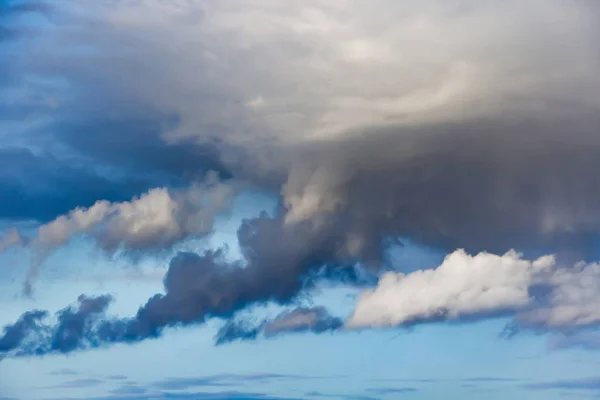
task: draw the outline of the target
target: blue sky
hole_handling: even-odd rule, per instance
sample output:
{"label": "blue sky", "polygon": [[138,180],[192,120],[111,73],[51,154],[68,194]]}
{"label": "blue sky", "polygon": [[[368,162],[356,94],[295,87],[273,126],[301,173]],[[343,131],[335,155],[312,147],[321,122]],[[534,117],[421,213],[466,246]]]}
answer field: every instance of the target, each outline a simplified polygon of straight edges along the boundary
{"label": "blue sky", "polygon": [[600,263],[600,188],[596,174],[599,159],[600,57],[596,2],[549,0],[493,2],[358,2],[235,0],[221,2],[148,0],[111,2],[0,0],[0,329],[0,400],[131,399],[527,399],[600,398]]}

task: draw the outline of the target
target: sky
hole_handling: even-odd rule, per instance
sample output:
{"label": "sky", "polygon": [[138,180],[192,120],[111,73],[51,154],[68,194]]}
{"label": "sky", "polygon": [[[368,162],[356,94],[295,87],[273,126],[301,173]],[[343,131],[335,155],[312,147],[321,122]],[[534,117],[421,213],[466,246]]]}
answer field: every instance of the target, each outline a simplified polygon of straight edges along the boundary
{"label": "sky", "polygon": [[0,0],[0,400],[243,399],[364,399],[600,399],[600,89],[600,4],[595,0],[451,0],[398,1],[319,0]]}

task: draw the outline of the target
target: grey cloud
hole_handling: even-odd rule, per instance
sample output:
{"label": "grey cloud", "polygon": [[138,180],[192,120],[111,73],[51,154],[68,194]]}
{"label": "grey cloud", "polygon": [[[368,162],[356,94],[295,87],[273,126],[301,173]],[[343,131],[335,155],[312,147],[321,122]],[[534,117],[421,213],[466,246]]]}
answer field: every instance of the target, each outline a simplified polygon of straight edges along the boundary
{"label": "grey cloud", "polygon": [[560,333],[550,336],[548,343],[550,349],[556,350],[572,348],[581,348],[589,350],[600,350],[600,332],[596,331],[580,331],[582,332]]}
{"label": "grey cloud", "polygon": [[99,316],[104,313],[112,299],[110,296],[88,297],[81,295],[78,299],[78,306],[65,308],[56,314],[56,323],[50,324],[44,321],[49,313],[45,311],[34,311],[23,314],[17,322],[4,328],[4,334],[0,339],[0,351],[2,355],[11,354],[18,356],[37,354],[41,355],[53,352],[70,352],[81,346],[93,346],[98,345],[91,333],[94,329],[94,324]]}
{"label": "grey cloud", "polygon": [[[165,293],[155,295],[139,308],[134,318],[110,319],[96,318],[99,314],[84,314],[84,330],[79,330],[67,347],[55,346],[42,336],[32,341],[34,347],[17,349],[16,354],[41,354],[57,351],[66,351],[118,342],[130,343],[159,336],[165,328],[200,323],[211,317],[229,318],[239,311],[250,305],[270,302],[287,303],[305,289],[310,287],[318,276],[311,279],[311,273],[317,273],[331,258],[336,247],[329,243],[323,247],[322,253],[314,253],[308,243],[297,243],[293,246],[275,246],[263,240],[262,229],[279,231],[281,227],[277,219],[264,215],[258,218],[244,222],[238,234],[241,247],[246,257],[246,264],[224,262],[222,251],[210,251],[200,255],[182,252],[172,260],[164,280]],[[281,231],[281,241],[288,240],[293,244],[293,235],[286,238],[287,232]],[[62,329],[60,325],[47,327],[50,331]],[[87,325],[88,316],[96,323]]]}
{"label": "grey cloud", "polygon": [[[184,9],[170,8],[164,13],[150,4],[95,5],[85,11],[73,5],[60,10],[64,18],[77,18],[69,34],[59,29],[33,46],[36,50],[22,60],[30,73],[41,76],[64,75],[73,88],[75,101],[68,102],[82,121],[103,127],[95,130],[66,117],[62,124],[76,129],[57,129],[56,138],[71,149],[114,166],[127,164],[126,150],[143,138],[153,145],[130,161],[151,168],[179,171],[187,162],[162,165],[161,141],[196,141],[212,150],[198,163],[225,170],[273,190],[282,187],[287,222],[318,218],[329,213],[330,234],[347,236],[345,247],[357,254],[378,252],[382,238],[399,235],[446,248],[465,247],[471,251],[548,246],[586,254],[592,250],[588,235],[597,234],[600,210],[594,172],[598,153],[597,77],[600,55],[592,39],[598,27],[590,16],[597,6],[589,2],[566,5],[557,1],[525,4],[513,0],[501,8],[489,1],[467,8],[436,1],[426,5],[393,5],[384,1],[366,11],[359,2],[344,8],[315,0],[310,11],[269,5],[253,9],[231,3],[208,4],[200,1]],[[52,57],[43,49],[76,47],[83,38],[97,50],[94,54],[52,53]],[[140,126],[153,121],[148,115],[162,115],[165,120],[147,129],[129,129],[130,116],[140,116]],[[79,135],[86,130],[111,132],[111,142],[98,140],[101,134]],[[417,21],[425,21],[438,30],[419,30]],[[430,49],[431,60],[422,54],[423,45]],[[504,28],[506,20],[514,25],[509,35]],[[402,23],[391,23],[391,15],[399,16]],[[116,151],[108,151],[105,143],[114,143]],[[106,125],[103,121],[122,121],[126,122]],[[412,36],[419,45],[406,42]],[[547,24],[557,18],[562,24]]]}
{"label": "grey cloud", "polygon": [[257,323],[253,323],[242,318],[234,318],[221,327],[216,335],[216,344],[223,344],[238,340],[253,340],[259,337],[269,338],[283,334],[307,332],[320,333],[338,330],[343,326],[343,320],[339,318],[331,316],[325,308],[321,307],[316,307],[310,308],[300,307],[295,309],[283,312],[274,318]]}
{"label": "grey cloud", "polygon": [[[84,99],[89,92],[99,94],[75,106],[90,121],[97,121],[97,113],[146,116],[157,111],[177,122],[143,138],[196,141],[215,147],[210,159],[228,166],[232,173],[273,189],[282,186],[288,221],[314,218],[318,214],[335,212],[336,231],[349,230],[349,248],[373,248],[384,236],[405,235],[430,244],[479,250],[504,251],[511,247],[562,246],[586,253],[591,249],[586,236],[597,233],[599,208],[593,172],[598,151],[597,74],[600,57],[593,40],[597,25],[589,16],[597,6],[589,2],[566,5],[557,1],[525,3],[512,1],[501,8],[489,1],[467,8],[435,1],[425,5],[393,5],[384,1],[366,11],[359,2],[344,8],[315,0],[310,11],[267,5],[254,9],[228,3],[211,4],[200,2],[164,13],[150,5],[119,4],[109,9],[97,4],[92,11],[70,10],[82,21],[74,28],[79,34],[67,37],[60,29],[47,40],[68,49],[84,37],[99,50],[92,56],[79,56],[75,63],[70,52],[53,56],[50,64],[42,45],[27,64],[42,75],[61,70]],[[62,139],[72,147],[91,147],[84,135],[67,135]],[[417,22],[424,19],[438,30],[419,30]],[[429,46],[432,59],[422,56],[422,46]],[[514,25],[509,35],[504,28],[506,20]],[[402,23],[391,23],[391,15],[399,16]],[[111,23],[120,26],[118,39]],[[412,36],[420,46],[405,41]],[[134,77],[123,71],[138,70]],[[562,24],[547,24],[557,18]],[[405,57],[391,57],[402,51]]]}
{"label": "grey cloud", "polygon": [[37,333],[41,329],[40,322],[42,319],[46,317],[47,313],[43,311],[31,311],[23,314],[15,324],[4,327],[3,335],[0,338],[0,353],[6,353],[18,348],[22,345],[23,341],[33,332]]}

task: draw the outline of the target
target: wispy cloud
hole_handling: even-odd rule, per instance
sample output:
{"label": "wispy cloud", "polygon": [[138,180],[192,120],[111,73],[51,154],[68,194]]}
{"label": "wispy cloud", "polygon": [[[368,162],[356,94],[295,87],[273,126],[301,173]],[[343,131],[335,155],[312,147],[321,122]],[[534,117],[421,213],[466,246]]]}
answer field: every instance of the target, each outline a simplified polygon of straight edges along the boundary
{"label": "wispy cloud", "polygon": [[571,380],[561,380],[528,384],[521,387],[533,390],[572,390],[595,391],[600,391],[600,378],[596,377],[592,377],[588,378]]}

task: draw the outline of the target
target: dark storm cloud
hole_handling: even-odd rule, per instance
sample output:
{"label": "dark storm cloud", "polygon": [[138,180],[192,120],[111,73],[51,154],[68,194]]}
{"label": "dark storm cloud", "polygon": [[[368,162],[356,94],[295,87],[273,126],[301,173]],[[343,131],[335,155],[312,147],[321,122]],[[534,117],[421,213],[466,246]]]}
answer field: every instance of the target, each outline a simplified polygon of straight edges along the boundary
{"label": "dark storm cloud", "polygon": [[[576,7],[552,4],[573,14],[562,13],[566,29],[550,28],[546,18],[554,17],[555,8],[536,2],[539,14],[528,13],[530,6],[514,1],[500,9],[490,1],[469,9],[423,5],[424,14],[455,38],[455,53],[442,52],[423,67],[436,78],[421,75],[419,51],[402,40],[404,25],[385,31],[380,43],[373,38],[368,18],[384,18],[380,11],[365,17],[364,34],[373,41],[374,48],[404,48],[408,56],[415,54],[414,68],[407,70],[399,60],[380,60],[376,50],[371,64],[362,69],[355,64],[361,54],[346,54],[344,47],[333,53],[320,70],[311,69],[310,49],[349,41],[354,36],[312,38],[278,27],[286,49],[261,36],[260,26],[244,25],[244,38],[254,45],[251,55],[239,49],[240,39],[221,18],[237,11],[243,16],[245,9],[230,10],[226,4],[209,7],[200,1],[166,15],[149,5],[96,6],[85,12],[76,6],[62,7],[58,14],[73,23],[67,32],[59,22],[49,37],[36,43],[29,57],[20,56],[9,70],[18,75],[20,65],[28,75],[65,81],[69,92],[56,90],[57,111],[43,128],[31,133],[32,139],[50,137],[73,153],[125,174],[159,174],[166,183],[211,169],[249,179],[257,185],[282,190],[288,222],[324,218],[333,226],[318,235],[347,236],[349,251],[378,260],[382,238],[407,235],[415,240],[452,249],[503,251],[511,247],[561,247],[578,254],[588,255],[600,226],[599,186],[594,171],[599,150],[596,82],[599,53],[589,40],[598,28],[585,17],[598,6],[581,3]],[[413,124],[403,122],[411,116],[385,105],[390,96],[411,104],[402,94],[439,89],[425,83],[419,89],[393,79],[383,88],[371,78],[389,71],[386,62],[407,73],[407,81],[455,83],[467,78],[468,90],[448,110],[426,107]],[[304,140],[331,113],[340,131],[325,140]],[[454,29],[463,16],[468,21],[490,22],[480,40],[464,25]],[[384,7],[397,15],[420,15],[418,6]],[[47,48],[69,49],[89,45],[90,52],[59,51],[48,54]],[[376,119],[358,119],[365,112],[363,104],[371,104]],[[365,82],[365,89],[357,92],[347,85],[348,81]],[[507,36],[502,21],[514,21],[514,32]],[[479,81],[479,71],[496,77],[495,82]],[[266,7],[265,13],[281,19],[283,11]],[[344,68],[354,79],[343,79],[333,73]],[[281,110],[270,108],[270,97],[281,102]],[[331,88],[323,94],[322,83],[332,80]],[[363,15],[360,4],[347,12]],[[192,36],[176,27],[199,30]],[[344,20],[333,9],[329,18]],[[303,92],[291,90],[302,81]],[[302,118],[289,120],[283,117],[297,114]],[[515,89],[511,85],[516,79],[523,84]],[[471,114],[481,104],[486,110]],[[569,56],[582,67],[576,69]],[[552,43],[546,36],[561,39]]]}
{"label": "dark storm cloud", "polygon": [[288,182],[288,197],[293,210],[292,193],[299,193],[295,199],[301,202],[305,188],[312,184],[312,195],[331,197],[340,203],[332,211],[317,210],[313,219],[321,212],[341,216],[330,220],[337,224],[331,231],[355,233],[357,242],[365,249],[378,248],[383,237],[396,235],[448,249],[465,248],[473,252],[484,250],[502,252],[516,246],[519,250],[542,249],[572,251],[578,256],[594,255],[595,237],[600,231],[600,182],[594,172],[599,168],[600,140],[600,119],[597,113],[585,112],[562,117],[546,116],[543,120],[526,118],[497,120],[481,120],[410,129],[390,128],[341,143],[337,142],[329,148],[313,149],[316,155],[313,166],[302,167]]}
{"label": "dark storm cloud", "polygon": [[[53,333],[51,338],[38,337],[37,347],[21,349],[15,353],[41,354],[51,352],[68,352],[79,348],[92,347],[118,342],[135,342],[159,336],[164,328],[201,323],[211,317],[229,318],[236,312],[250,305],[271,302],[288,303],[305,288],[309,287],[318,276],[310,278],[310,271],[315,273],[334,257],[335,246],[328,243],[321,252],[313,252],[313,244],[297,243],[293,246],[274,246],[263,241],[262,230],[281,229],[280,222],[266,215],[244,222],[238,234],[241,247],[247,260],[245,265],[225,263],[220,251],[209,251],[202,255],[182,252],[172,260],[164,281],[165,294],[155,294],[141,307],[132,319],[99,319],[108,304],[109,296],[92,299],[82,296],[78,308],[67,308],[58,314],[58,325],[47,327]],[[307,329],[321,329],[321,322],[317,321],[315,326],[307,326]],[[280,231],[281,239],[292,241],[293,237],[285,238],[285,232]],[[336,320],[332,318],[324,321],[329,324]],[[11,347],[4,352],[15,349]]]}

